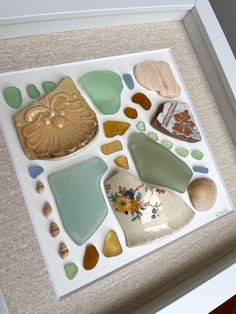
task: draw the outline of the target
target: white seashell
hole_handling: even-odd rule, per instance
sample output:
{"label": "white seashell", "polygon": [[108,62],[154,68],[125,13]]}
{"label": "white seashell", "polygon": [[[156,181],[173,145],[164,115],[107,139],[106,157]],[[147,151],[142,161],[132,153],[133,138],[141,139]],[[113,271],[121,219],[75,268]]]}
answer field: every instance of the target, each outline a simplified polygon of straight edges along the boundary
{"label": "white seashell", "polygon": [[190,199],[195,209],[199,210],[200,211],[204,211],[208,210],[213,207],[216,201],[217,195],[217,188],[215,183],[213,180],[206,178],[200,178],[191,182],[188,188],[188,191]]}
{"label": "white seashell", "polygon": [[168,63],[164,62],[150,61],[137,65],[134,70],[134,74],[136,79],[140,85],[149,90],[156,91],[162,96],[167,98],[171,98],[178,97],[181,91],[180,87],[175,79],[175,78]]}

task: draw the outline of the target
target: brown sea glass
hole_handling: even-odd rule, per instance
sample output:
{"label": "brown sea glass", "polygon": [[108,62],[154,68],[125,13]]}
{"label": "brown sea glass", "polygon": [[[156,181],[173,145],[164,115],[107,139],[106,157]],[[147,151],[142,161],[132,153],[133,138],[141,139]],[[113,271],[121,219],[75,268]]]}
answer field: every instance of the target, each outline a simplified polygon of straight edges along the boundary
{"label": "brown sea glass", "polygon": [[148,111],[151,107],[151,102],[148,98],[147,96],[142,93],[137,93],[132,96],[132,101],[135,103],[139,104],[144,110]]}
{"label": "brown sea glass", "polygon": [[88,245],[86,248],[86,249],[83,261],[83,265],[84,269],[89,270],[93,269],[96,265],[99,259],[99,254],[95,246],[93,245]]}
{"label": "brown sea glass", "polygon": [[107,257],[112,257],[120,255],[123,251],[123,250],[117,235],[115,231],[114,230],[110,230],[107,234],[106,236],[104,245],[103,250],[103,254]]}
{"label": "brown sea glass", "polygon": [[124,135],[126,131],[127,131],[130,126],[130,124],[125,122],[115,121],[107,121],[103,124],[104,128],[104,132],[106,137],[111,138],[117,135],[121,135],[120,136]]}
{"label": "brown sea glass", "polygon": [[138,114],[136,109],[131,107],[127,107],[124,109],[124,113],[128,118],[132,119],[136,119],[138,116]]}

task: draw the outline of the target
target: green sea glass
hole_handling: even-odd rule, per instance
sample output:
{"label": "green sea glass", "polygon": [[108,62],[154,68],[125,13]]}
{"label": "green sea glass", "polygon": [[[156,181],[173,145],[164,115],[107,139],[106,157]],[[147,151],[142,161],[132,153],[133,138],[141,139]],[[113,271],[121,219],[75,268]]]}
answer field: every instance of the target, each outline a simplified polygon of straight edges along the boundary
{"label": "green sea glass", "polygon": [[49,181],[64,228],[70,237],[76,244],[81,245],[90,238],[100,225],[106,216],[108,210],[101,190],[100,183],[101,178],[107,168],[106,163],[101,159],[96,157],[81,163],[77,164],[53,174],[49,176]]}
{"label": "green sea glass", "polygon": [[28,96],[33,99],[39,98],[40,97],[40,93],[36,86],[33,84],[28,84],[26,88]]}
{"label": "green sea glass", "polygon": [[19,88],[13,86],[9,86],[3,90],[3,95],[6,102],[9,106],[15,109],[20,107],[22,103],[22,96],[21,92]]}
{"label": "green sea glass", "polygon": [[42,87],[45,93],[47,94],[54,90],[56,88],[56,84],[52,81],[46,81],[42,83]]}
{"label": "green sea glass", "polygon": [[177,156],[161,145],[155,142],[143,133],[137,133],[130,139],[129,143],[129,147],[134,163],[136,167],[141,180],[153,186],[157,185],[169,188],[181,193],[185,191],[188,185],[193,174],[192,170],[188,167],[189,166],[177,157]]}
{"label": "green sea glass", "polygon": [[121,101],[121,97],[120,97],[123,87],[122,81],[119,75],[112,71],[93,71],[85,75],[81,78],[80,82],[82,86],[94,104],[104,115],[114,114],[120,109]]}
{"label": "green sea glass", "polygon": [[75,265],[77,264],[71,263],[64,265],[64,268],[66,276],[69,280],[73,280],[77,274],[78,272],[78,267]]}
{"label": "green sea glass", "polygon": [[149,132],[148,134],[149,138],[151,138],[154,142],[155,140],[155,142],[159,140],[158,135],[157,134],[153,132]]}
{"label": "green sea glass", "polygon": [[189,151],[186,149],[182,147],[179,147],[175,149],[176,154],[178,154],[180,156],[185,158],[186,157],[189,155]]}
{"label": "green sea glass", "polygon": [[171,141],[167,140],[162,140],[161,144],[167,149],[169,150],[173,147],[173,143]]}
{"label": "green sea glass", "polygon": [[204,155],[201,151],[197,150],[193,150],[191,153],[191,155],[194,159],[199,160],[201,160],[202,159]]}

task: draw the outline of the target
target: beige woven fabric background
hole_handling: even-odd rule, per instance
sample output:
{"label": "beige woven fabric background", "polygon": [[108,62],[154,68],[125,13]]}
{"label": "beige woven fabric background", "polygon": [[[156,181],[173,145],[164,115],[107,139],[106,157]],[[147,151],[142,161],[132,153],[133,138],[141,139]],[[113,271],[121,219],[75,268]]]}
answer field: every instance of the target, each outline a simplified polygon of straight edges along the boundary
{"label": "beige woven fabric background", "polygon": [[[21,192],[2,133],[0,133],[0,264],[0,282],[10,313],[55,313],[127,313],[152,299],[225,255],[236,248],[236,213],[230,214],[199,230],[130,265],[78,292],[60,301],[56,300],[54,294],[24,202]],[[221,172],[233,200],[236,204],[236,152],[215,102],[186,32],[181,22],[169,22],[127,26],[53,34],[42,36],[3,40],[0,41],[0,71],[2,72],[100,57],[170,47],[172,50],[215,156]]]}

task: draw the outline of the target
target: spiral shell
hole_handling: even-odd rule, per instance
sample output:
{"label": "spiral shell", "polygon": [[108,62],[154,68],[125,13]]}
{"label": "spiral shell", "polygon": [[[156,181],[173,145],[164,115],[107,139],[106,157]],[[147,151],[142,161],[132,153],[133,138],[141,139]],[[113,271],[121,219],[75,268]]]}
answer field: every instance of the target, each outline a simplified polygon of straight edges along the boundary
{"label": "spiral shell", "polygon": [[188,188],[188,191],[190,199],[195,209],[199,210],[200,211],[204,211],[208,210],[213,207],[216,201],[217,195],[217,188],[215,183],[213,180],[206,178],[200,178],[191,182]]}
{"label": "spiral shell", "polygon": [[76,87],[73,81],[70,77],[66,77],[52,92],[42,99],[36,102],[28,108],[27,108],[15,116],[16,126],[22,146],[29,159],[48,159],[62,157],[70,154],[85,146],[94,139],[98,131],[98,122],[95,112],[89,106]]}

